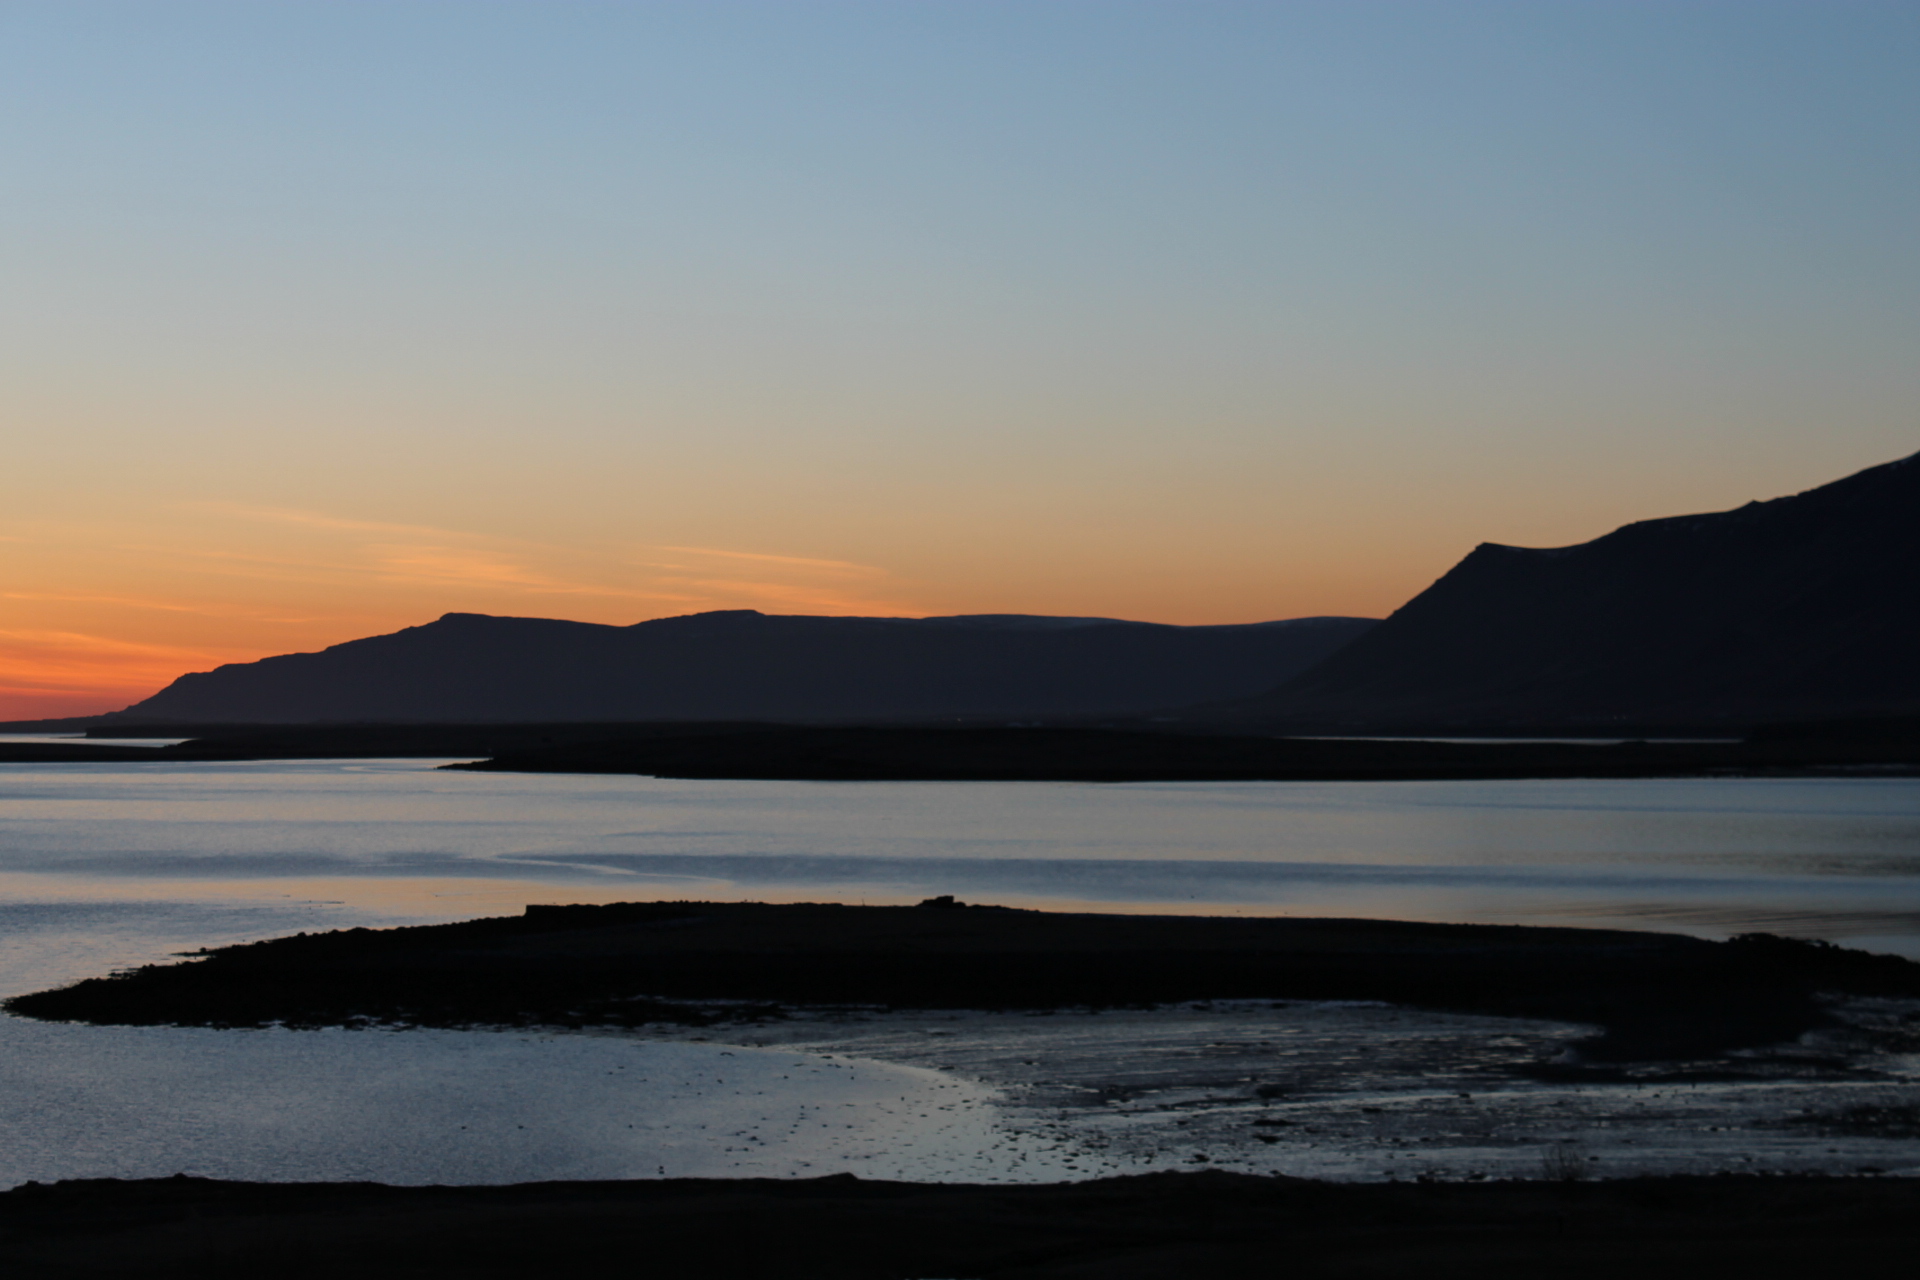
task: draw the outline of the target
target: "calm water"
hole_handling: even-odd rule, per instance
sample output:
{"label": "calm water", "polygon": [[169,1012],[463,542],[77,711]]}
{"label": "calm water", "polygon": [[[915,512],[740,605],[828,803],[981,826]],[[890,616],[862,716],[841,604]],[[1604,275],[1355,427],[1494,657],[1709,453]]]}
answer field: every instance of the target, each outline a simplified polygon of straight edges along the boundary
{"label": "calm water", "polygon": [[789,783],[443,772],[422,761],[0,766],[0,990],[142,959],[152,951],[288,929],[518,911],[527,901],[687,898],[901,902],[947,892],[975,901],[1095,909],[1370,915],[1443,920],[1627,924],[1717,935],[1756,927],[1920,955],[1920,780],[1891,778],[1383,783],[1065,784]]}
{"label": "calm water", "polygon": [[[449,773],[418,760],[0,766],[0,994],[31,990],[204,945],[297,930],[517,913],[526,902],[683,898],[908,902],[939,893],[1008,904],[1112,910],[1369,915],[1442,920],[1614,924],[1719,935],[1757,927],[1920,956],[1920,781],[1904,779],[1278,784],[830,784]],[[996,1131],[981,1091],[910,1068],[597,1038],[464,1033],[239,1032],[62,1027],[0,1017],[0,1180],[187,1172],[258,1177],[368,1177],[400,1182],[838,1171],[908,1177],[1059,1176],[1051,1158]]]}

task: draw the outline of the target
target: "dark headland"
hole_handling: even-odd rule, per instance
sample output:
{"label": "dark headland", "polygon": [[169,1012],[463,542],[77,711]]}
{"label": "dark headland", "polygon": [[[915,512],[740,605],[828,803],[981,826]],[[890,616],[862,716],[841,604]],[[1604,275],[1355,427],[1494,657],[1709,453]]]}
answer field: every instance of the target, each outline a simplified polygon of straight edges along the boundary
{"label": "dark headland", "polygon": [[1554,549],[1482,544],[1424,592],[1321,663],[1255,698],[1191,713],[1194,719],[1273,726],[1348,725],[1351,732],[1378,732],[1396,725],[1496,733],[1504,726],[1557,724],[1564,732],[1622,724],[1749,726],[1764,722],[1920,713],[1920,513],[1920,454],[1792,495],[1718,512],[1637,522],[1584,544]]}
{"label": "dark headland", "polygon": [[1688,1059],[1788,1040],[1825,1022],[1820,999],[1828,994],[1920,995],[1920,963],[1756,934],[1718,943],[1678,935],[1606,930],[1344,920],[1055,913],[958,904],[942,898],[914,907],[689,902],[528,907],[523,915],[441,925],[301,935],[221,948],[180,964],[154,965],[6,1001],[8,1011],[36,1018],[118,1024],[212,1025],[632,1026],[778,1017],[793,1007],[872,1006],[907,1009],[1127,1007],[1206,999],[1353,999],[1591,1024],[1597,1031],[1578,1050],[1588,1070],[1623,1061]]}

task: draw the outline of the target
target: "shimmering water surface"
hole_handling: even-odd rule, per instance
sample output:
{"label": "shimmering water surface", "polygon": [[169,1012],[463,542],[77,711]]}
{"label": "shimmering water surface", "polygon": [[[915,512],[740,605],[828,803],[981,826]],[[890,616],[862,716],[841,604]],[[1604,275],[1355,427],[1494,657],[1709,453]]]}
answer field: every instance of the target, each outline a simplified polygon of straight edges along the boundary
{"label": "shimmering water surface", "polygon": [[[1105,910],[1340,915],[1663,928],[1714,936],[1759,928],[1920,956],[1920,780],[1891,778],[1288,784],[816,784],[446,772],[412,761],[0,765],[0,994],[30,990],[207,945],[298,930],[515,913],[527,902],[677,898],[909,902],[940,893],[1005,904]],[[919,1067],[815,1052],[480,1033],[217,1032],[48,1026],[0,1018],[0,1180],[184,1171],[255,1177],[369,1177],[400,1181],[843,1171],[904,1177],[1055,1177],[1091,1169],[992,1121],[992,1091]]]}
{"label": "shimmering water surface", "polygon": [[0,903],[63,904],[64,913],[28,927],[86,938],[154,929],[171,941],[376,918],[447,918],[518,909],[527,901],[686,898],[903,902],[939,893],[1010,904],[1098,909],[1373,915],[1423,919],[1625,924],[1719,934],[1756,927],[1920,953],[1920,780],[1896,778],[1465,782],[1144,784],[800,783],[449,772],[412,760],[0,766]]}

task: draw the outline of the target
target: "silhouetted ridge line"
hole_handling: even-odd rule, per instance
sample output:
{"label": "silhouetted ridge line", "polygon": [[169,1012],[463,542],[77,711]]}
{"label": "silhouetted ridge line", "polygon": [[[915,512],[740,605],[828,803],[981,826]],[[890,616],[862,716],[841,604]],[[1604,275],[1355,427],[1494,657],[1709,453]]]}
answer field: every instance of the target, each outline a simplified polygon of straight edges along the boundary
{"label": "silhouetted ridge line", "polygon": [[1548,550],[1483,544],[1379,627],[1265,696],[1202,712],[1200,718],[1281,725],[1495,729],[1512,724],[1602,728],[1613,723],[1706,725],[1908,714],[1920,707],[1920,468],[1910,456],[1804,492],[1727,511],[1636,522],[1588,543]]}
{"label": "silhouetted ridge line", "polygon": [[781,616],[732,609],[619,626],[450,612],[433,623],[336,645],[317,653],[289,654],[189,675],[109,720],[215,724],[352,722],[707,721],[839,722],[978,717],[1137,715],[1201,701],[1252,695],[1315,663],[1375,624],[1364,618],[1316,618],[1231,626],[1185,627],[1091,618],[979,615],[920,619]]}

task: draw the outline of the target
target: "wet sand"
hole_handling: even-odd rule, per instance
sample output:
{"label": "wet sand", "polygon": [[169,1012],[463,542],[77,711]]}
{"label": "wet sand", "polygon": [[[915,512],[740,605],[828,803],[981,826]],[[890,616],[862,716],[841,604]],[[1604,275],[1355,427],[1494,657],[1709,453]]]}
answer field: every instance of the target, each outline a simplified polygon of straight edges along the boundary
{"label": "wet sand", "polygon": [[936,1070],[841,1054],[538,1031],[386,1031],[95,1027],[0,1017],[0,1189],[35,1180],[166,1177],[177,1172],[233,1181],[313,1182],[366,1180],[398,1185],[465,1185],[668,1178],[805,1178],[847,1172],[866,1178],[921,1182],[1049,1181],[1077,1176],[1056,1138],[1007,1129],[998,1089]]}
{"label": "wet sand", "polygon": [[1346,1181],[1532,1179],[1560,1175],[1570,1163],[1586,1178],[1754,1173],[1920,1175],[1920,999],[1833,1000],[1831,1025],[1785,1044],[1705,1059],[1640,1062],[1605,1077],[1578,1068],[1578,1045],[1593,1029],[1575,1024],[1443,1013],[1352,1002],[1217,1002],[1159,1009],[1025,1013],[845,1011],[703,1030],[650,1029],[647,1036],[790,1049],[935,1069],[998,1092],[1007,1178],[1042,1160],[1076,1178],[1201,1167]]}

